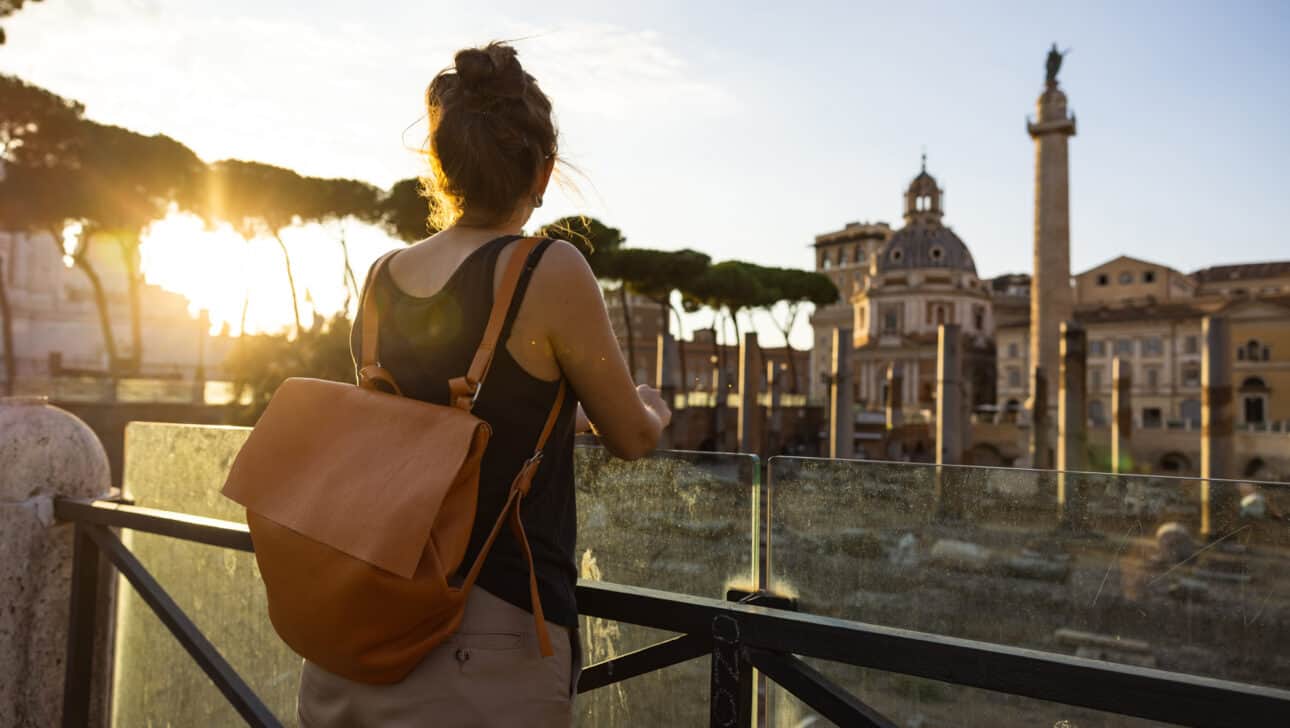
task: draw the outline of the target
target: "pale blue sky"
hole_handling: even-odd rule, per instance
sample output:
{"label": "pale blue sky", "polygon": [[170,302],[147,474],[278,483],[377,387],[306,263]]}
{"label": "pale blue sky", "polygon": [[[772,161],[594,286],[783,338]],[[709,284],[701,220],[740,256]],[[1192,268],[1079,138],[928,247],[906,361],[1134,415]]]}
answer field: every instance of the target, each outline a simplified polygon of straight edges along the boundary
{"label": "pale blue sky", "polygon": [[811,266],[811,238],[854,219],[899,222],[901,195],[926,145],[930,170],[946,190],[946,220],[971,247],[982,275],[1029,270],[1032,238],[1033,149],[1024,124],[1042,87],[1044,55],[1052,41],[1073,49],[1060,76],[1080,128],[1071,143],[1072,257],[1077,272],[1123,252],[1189,270],[1218,263],[1290,258],[1285,216],[1290,198],[1282,181],[1290,165],[1290,3],[1067,3],[1039,9],[1036,3],[663,3],[622,5],[599,2],[416,3],[45,0],[6,22],[10,43],[0,48],[0,68],[87,102],[90,117],[181,138],[207,159],[238,156],[285,164],[311,174],[360,176],[383,186],[420,168],[405,146],[421,141],[420,106],[423,87],[457,47],[496,38],[533,37],[518,44],[522,59],[552,96],[562,127],[564,149],[585,175],[581,201],[554,195],[537,222],[578,208],[623,229],[636,246],[699,248],[719,259],[739,257],[777,265]]}

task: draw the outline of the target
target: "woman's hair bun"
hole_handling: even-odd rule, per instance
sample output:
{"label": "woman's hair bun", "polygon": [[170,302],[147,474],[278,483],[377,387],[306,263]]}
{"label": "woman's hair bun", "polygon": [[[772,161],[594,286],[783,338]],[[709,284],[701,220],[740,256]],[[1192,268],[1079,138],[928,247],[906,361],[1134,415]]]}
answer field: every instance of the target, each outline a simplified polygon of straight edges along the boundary
{"label": "woman's hair bun", "polygon": [[528,76],[520,65],[515,48],[499,43],[492,43],[482,48],[464,49],[455,55],[455,71],[460,80],[462,90],[480,96],[518,99],[523,97],[528,81]]}

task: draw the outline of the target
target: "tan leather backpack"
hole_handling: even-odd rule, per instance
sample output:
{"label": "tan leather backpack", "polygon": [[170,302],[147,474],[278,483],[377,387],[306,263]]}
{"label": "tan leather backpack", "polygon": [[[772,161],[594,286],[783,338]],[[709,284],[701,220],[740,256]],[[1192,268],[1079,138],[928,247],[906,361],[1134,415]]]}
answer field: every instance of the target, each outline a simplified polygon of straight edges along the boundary
{"label": "tan leather backpack", "polygon": [[563,380],[533,454],[513,480],[508,499],[464,579],[458,578],[475,518],[481,463],[492,431],[470,411],[487,374],[522,271],[540,238],[519,240],[509,262],[478,349],[466,374],[450,381],[452,405],[437,405],[401,396],[393,377],[378,363],[378,314],[372,292],[375,276],[394,253],[388,254],[372,266],[362,304],[361,362],[358,385],[294,377],[281,384],[233,464],[222,494],[244,506],[267,596],[270,619],[279,635],[296,653],[335,674],[364,683],[397,683],[459,626],[467,597],[504,522],[508,522],[529,563],[532,606],[542,655],[552,654],[537,588],[531,551],[520,519],[520,504],[530,487],[566,392]]}

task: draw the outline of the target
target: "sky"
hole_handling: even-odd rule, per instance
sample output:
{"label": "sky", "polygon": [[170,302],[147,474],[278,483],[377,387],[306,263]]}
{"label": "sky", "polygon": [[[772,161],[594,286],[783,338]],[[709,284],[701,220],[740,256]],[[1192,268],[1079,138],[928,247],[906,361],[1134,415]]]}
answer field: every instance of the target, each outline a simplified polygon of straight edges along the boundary
{"label": "sky", "polygon": [[[811,267],[813,236],[862,220],[900,223],[902,194],[926,149],[929,169],[945,190],[945,220],[969,246],[982,276],[1029,271],[1033,238],[1033,145],[1024,127],[1043,85],[1045,56],[1051,43],[1070,50],[1059,77],[1079,126],[1070,144],[1072,263],[1076,273],[1124,253],[1189,271],[1216,264],[1290,258],[1285,218],[1290,198],[1283,181],[1290,159],[1290,2],[1262,2],[964,3],[874,2],[723,3],[487,2],[310,2],[155,0],[44,0],[3,21],[10,41],[0,48],[0,69],[84,102],[89,118],[176,137],[209,161],[233,156],[288,166],[308,175],[358,177],[384,187],[422,171],[423,89],[458,48],[497,39],[514,39],[522,61],[553,100],[575,191],[552,191],[534,223],[575,212],[591,214],[624,231],[631,245],[669,249],[692,247],[719,259],[739,258],[770,265]],[[360,243],[361,255],[374,255],[386,241]]]}

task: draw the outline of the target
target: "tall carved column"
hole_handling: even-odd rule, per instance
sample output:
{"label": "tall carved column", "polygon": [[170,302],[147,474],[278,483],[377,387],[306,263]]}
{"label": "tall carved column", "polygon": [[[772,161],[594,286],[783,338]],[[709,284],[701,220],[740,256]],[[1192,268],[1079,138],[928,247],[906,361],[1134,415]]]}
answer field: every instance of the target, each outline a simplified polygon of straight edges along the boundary
{"label": "tall carved column", "polygon": [[962,460],[964,420],[963,399],[961,329],[959,324],[947,324],[939,326],[938,339],[936,438],[937,442],[936,461],[937,465],[960,464]]}
{"label": "tall carved column", "polygon": [[[1031,289],[1030,364],[1049,374],[1059,371],[1060,325],[1073,317],[1073,297],[1070,282],[1070,227],[1068,137],[1076,134],[1075,116],[1068,116],[1066,95],[1059,88],[1056,76],[1062,58],[1055,47],[1049,56],[1049,68],[1046,86],[1037,103],[1037,119],[1026,126],[1035,143],[1035,184],[1033,274]],[[1053,412],[1041,420],[1051,424],[1057,414]],[[1034,414],[1034,390],[1029,407]]]}
{"label": "tall carved column", "polygon": [[886,373],[886,429],[891,430],[902,424],[903,382],[903,369],[901,364],[893,363],[888,366]]}

